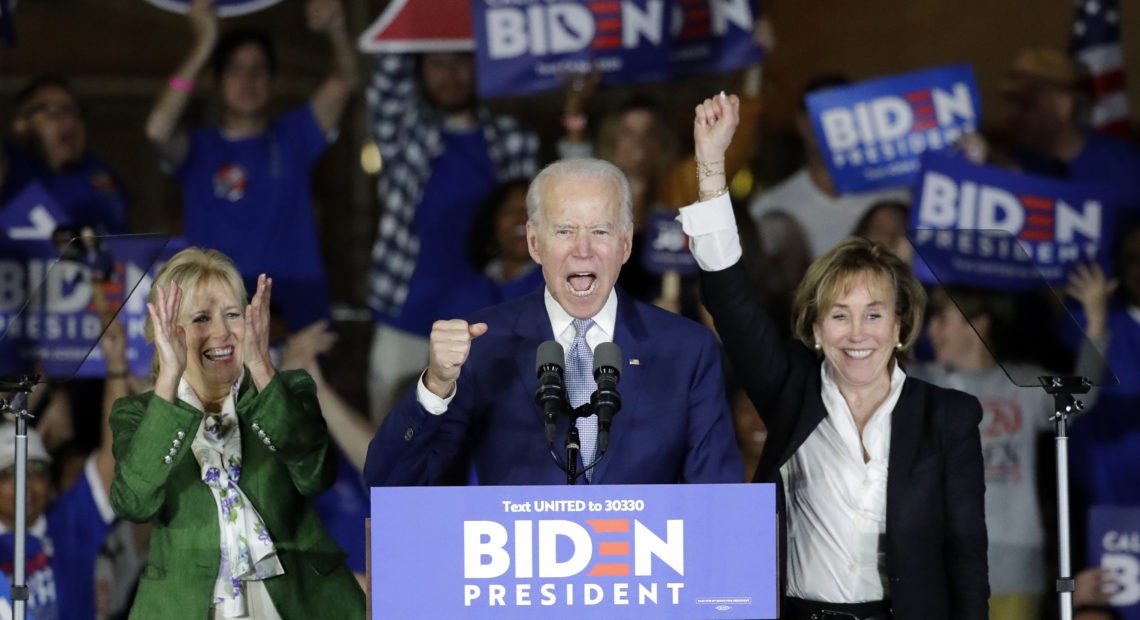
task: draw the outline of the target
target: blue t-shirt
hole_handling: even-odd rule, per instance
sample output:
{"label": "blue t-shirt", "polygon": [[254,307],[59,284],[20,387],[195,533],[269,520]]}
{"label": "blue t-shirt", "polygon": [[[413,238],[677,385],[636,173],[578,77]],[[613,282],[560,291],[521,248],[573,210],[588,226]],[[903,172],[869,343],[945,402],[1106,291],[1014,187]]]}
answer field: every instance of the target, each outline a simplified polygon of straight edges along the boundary
{"label": "blue t-shirt", "polygon": [[251,296],[258,274],[265,273],[274,279],[272,301],[281,308],[292,332],[329,315],[328,293],[311,200],[311,169],[329,143],[316,121],[310,105],[306,104],[274,118],[265,132],[248,138],[228,139],[218,127],[203,127],[192,131],[186,158],[176,175],[183,187],[185,211],[184,235],[190,244],[218,249],[232,259],[246,281]]}
{"label": "blue t-shirt", "polygon": [[404,331],[427,336],[435,320],[455,317],[443,316],[444,309],[450,302],[453,288],[472,272],[466,258],[466,249],[473,216],[480,203],[496,184],[495,168],[488,152],[482,130],[476,129],[468,132],[442,132],[444,150],[435,160],[413,220],[413,231],[419,240],[420,248],[404,305],[399,316],[377,316],[380,320]]}
{"label": "blue t-shirt", "polygon": [[[28,620],[61,620],[95,618],[95,566],[97,556],[114,520],[108,501],[104,498],[101,508],[95,497],[92,484],[102,484],[90,460],[82,476],[48,508],[43,521],[29,528],[26,543],[26,583],[29,589]],[[6,531],[0,534],[0,567],[9,580],[14,579],[14,532]]]}
{"label": "blue t-shirt", "polygon": [[20,194],[29,182],[38,181],[66,213],[73,226],[91,226],[102,234],[122,234],[127,232],[127,196],[122,184],[106,162],[91,153],[86,153],[79,161],[66,165],[56,172],[52,170],[27,151],[11,143],[6,143],[3,148],[7,166],[7,173],[0,191],[0,208]]}
{"label": "blue t-shirt", "polygon": [[463,317],[471,313],[529,293],[544,286],[545,282],[540,266],[535,265],[533,269],[510,281],[496,282],[486,275],[472,271],[453,286],[449,297],[442,306],[442,318],[450,318]]}

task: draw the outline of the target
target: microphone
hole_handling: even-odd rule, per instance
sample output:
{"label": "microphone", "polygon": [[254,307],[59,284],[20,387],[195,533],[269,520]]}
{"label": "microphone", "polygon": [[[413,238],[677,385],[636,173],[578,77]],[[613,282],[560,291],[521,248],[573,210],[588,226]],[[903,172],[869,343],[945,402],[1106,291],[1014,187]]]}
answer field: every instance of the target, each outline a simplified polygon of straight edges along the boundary
{"label": "microphone", "polygon": [[548,444],[553,444],[556,428],[556,420],[558,415],[565,411],[567,404],[563,377],[564,349],[557,341],[551,340],[542,343],[538,348],[536,358],[536,373],[539,380],[539,386],[535,393],[535,402],[542,411],[545,419],[545,436]]}
{"label": "microphone", "polygon": [[593,374],[598,388],[593,394],[591,400],[594,411],[598,415],[596,455],[595,460],[605,453],[608,447],[613,416],[621,409],[621,398],[617,390],[617,385],[620,379],[621,351],[619,346],[611,342],[599,343],[594,352],[594,363]]}

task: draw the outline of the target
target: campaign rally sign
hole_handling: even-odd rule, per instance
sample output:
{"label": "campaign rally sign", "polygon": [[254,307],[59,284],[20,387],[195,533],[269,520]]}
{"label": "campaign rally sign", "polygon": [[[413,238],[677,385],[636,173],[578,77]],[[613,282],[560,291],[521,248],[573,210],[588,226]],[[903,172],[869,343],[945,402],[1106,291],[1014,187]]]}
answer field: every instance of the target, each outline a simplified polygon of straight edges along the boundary
{"label": "campaign rally sign", "polygon": [[1109,602],[1119,613],[1123,620],[1140,620],[1140,507],[1102,506],[1092,506],[1089,513],[1088,561],[1090,566],[1098,566],[1108,571],[1108,581],[1113,593]]}
{"label": "campaign rally sign", "polygon": [[755,22],[760,18],[750,0],[677,0],[673,3],[673,14],[670,32],[670,48],[671,74],[684,75],[731,71],[750,65],[762,59],[763,51],[755,43],[753,33]]}
{"label": "campaign rally sign", "polygon": [[[280,2],[282,0],[214,0],[214,6],[218,17],[230,17],[255,12]],[[182,14],[186,14],[191,0],[147,0],[152,4],[160,8]]]}
{"label": "campaign rally sign", "polygon": [[472,0],[391,0],[376,21],[361,34],[358,41],[359,50],[364,53],[408,53],[474,51],[474,42],[472,32]]}
{"label": "campaign rally sign", "polygon": [[684,234],[681,224],[676,220],[675,213],[659,210],[649,214],[645,222],[644,242],[642,246],[641,259],[643,267],[650,273],[661,275],[667,272],[675,272],[685,275],[692,275],[698,271],[698,267],[688,247],[688,237]]}
{"label": "campaign rally sign", "polygon": [[775,490],[772,484],[716,485],[620,485],[372,488],[372,618],[473,618],[520,619],[541,618],[576,620],[642,617],[659,619],[768,618],[776,617],[777,557]]}
{"label": "campaign rally sign", "polygon": [[144,334],[146,311],[144,298],[129,295],[151,267],[168,240],[166,236],[138,235],[95,237],[72,241],[66,215],[38,183],[33,183],[0,211],[0,330],[0,371],[27,372],[36,361],[42,363],[42,371],[51,378],[98,377],[106,373],[106,366],[96,345],[104,329],[102,314],[118,311],[128,335],[127,357],[133,372],[144,376],[149,374],[149,351]]}
{"label": "campaign rally sign", "polygon": [[472,18],[476,43],[476,62],[479,94],[485,97],[526,94],[559,88],[567,75],[588,73],[595,69],[600,72],[604,83],[621,83],[662,80],[669,76],[669,12],[665,0],[581,0],[574,2],[551,2],[547,0],[475,0]]}
{"label": "campaign rally sign", "polygon": [[855,193],[878,189],[911,185],[918,173],[921,155],[926,152],[943,150],[956,142],[964,132],[976,131],[981,119],[980,99],[971,68],[963,64],[863,82],[856,84],[822,91],[808,95],[807,104],[816,137],[836,187],[841,193]]}
{"label": "campaign rally sign", "polygon": [[1044,284],[1063,284],[1069,271],[1076,263],[1094,261],[1111,274],[1110,247],[1114,208],[1109,188],[1093,184],[1073,183],[1019,174],[993,167],[977,165],[948,155],[931,153],[924,157],[922,170],[911,212],[911,237],[916,251],[941,283],[1013,290],[1033,290]]}

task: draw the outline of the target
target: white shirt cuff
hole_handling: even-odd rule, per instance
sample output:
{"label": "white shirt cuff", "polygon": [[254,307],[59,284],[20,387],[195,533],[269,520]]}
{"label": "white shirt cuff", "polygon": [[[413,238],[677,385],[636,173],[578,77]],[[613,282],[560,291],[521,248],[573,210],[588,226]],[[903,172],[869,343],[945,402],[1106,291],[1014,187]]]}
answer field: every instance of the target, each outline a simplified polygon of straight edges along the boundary
{"label": "white shirt cuff", "polygon": [[682,225],[683,231],[689,238],[690,250],[699,266],[703,271],[718,271],[726,269],[739,261],[742,255],[742,251],[731,200],[728,194],[724,193],[712,199],[681,208],[677,219]]}
{"label": "white shirt cuff", "polygon": [[417,382],[417,390],[416,394],[418,403],[427,411],[433,415],[439,415],[444,414],[455,396],[457,388],[453,386],[451,394],[445,398],[441,398],[429,390],[424,383],[425,370],[420,376]]}

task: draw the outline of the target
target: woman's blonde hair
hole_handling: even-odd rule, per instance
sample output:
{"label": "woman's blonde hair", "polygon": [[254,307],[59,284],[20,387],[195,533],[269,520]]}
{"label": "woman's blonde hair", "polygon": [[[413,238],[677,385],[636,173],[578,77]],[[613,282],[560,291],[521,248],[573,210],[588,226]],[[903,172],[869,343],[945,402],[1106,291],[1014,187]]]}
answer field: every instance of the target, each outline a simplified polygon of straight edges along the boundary
{"label": "woman's blonde hair", "polygon": [[[198,247],[190,247],[179,252],[169,259],[159,270],[149,292],[148,302],[158,304],[157,292],[160,287],[166,292],[172,282],[176,282],[183,292],[178,312],[178,321],[182,318],[190,302],[203,284],[216,281],[221,283],[243,307],[248,304],[247,293],[241,276],[231,260],[220,251]],[[148,313],[145,329],[147,343],[154,343],[154,326]],[[152,359],[151,371],[153,378],[157,376],[159,368],[159,359],[156,354]]]}
{"label": "woman's blonde hair", "polygon": [[878,275],[884,278],[894,293],[895,301],[894,311],[899,322],[900,352],[909,350],[921,332],[926,299],[926,292],[913,273],[911,267],[885,245],[859,237],[849,237],[812,263],[796,291],[793,304],[793,335],[810,348],[815,344],[814,327],[819,320],[820,311],[827,309],[865,275]]}

